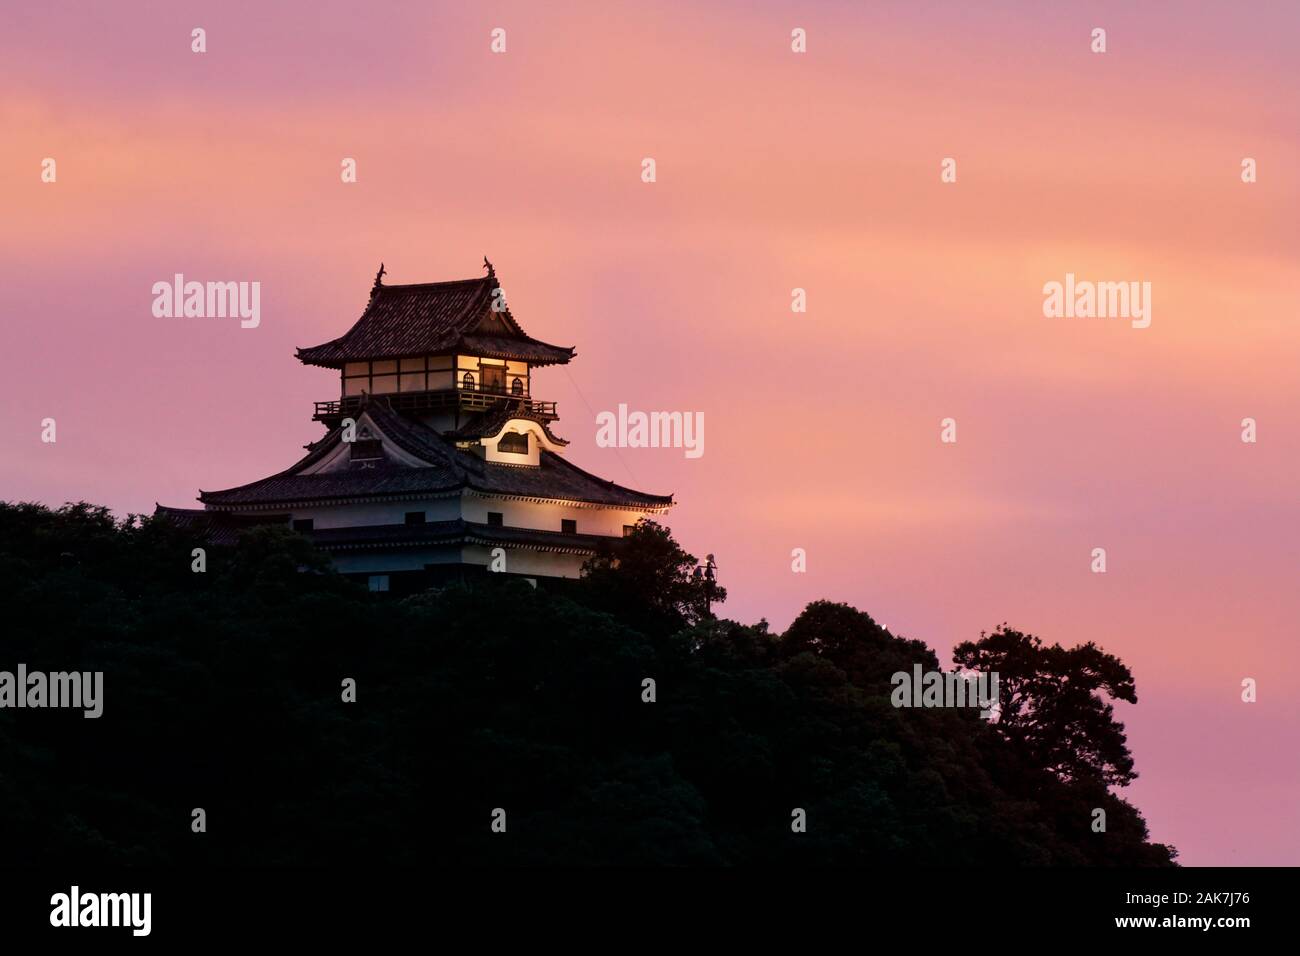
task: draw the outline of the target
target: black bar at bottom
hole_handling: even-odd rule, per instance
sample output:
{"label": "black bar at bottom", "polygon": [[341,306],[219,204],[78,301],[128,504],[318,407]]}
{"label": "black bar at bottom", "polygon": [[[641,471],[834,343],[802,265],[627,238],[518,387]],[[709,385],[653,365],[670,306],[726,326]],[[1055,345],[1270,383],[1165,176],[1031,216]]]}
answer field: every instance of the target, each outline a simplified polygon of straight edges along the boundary
{"label": "black bar at bottom", "polygon": [[[464,943],[583,938],[677,944],[706,929],[735,941],[750,939],[770,944],[774,933],[810,943],[846,933],[863,941],[901,932],[920,941],[1021,939],[1026,931],[1052,930],[1060,940],[1131,936],[1139,940],[1184,940],[1197,936],[1228,945],[1257,933],[1284,933],[1293,920],[1300,872],[1293,868],[1182,868],[1166,870],[656,870],[366,870],[344,867],[333,869],[96,870],[0,869],[0,929],[7,943],[31,937],[88,943],[158,940],[166,944],[275,940],[328,943],[401,941],[412,936]],[[128,912],[124,898],[116,895],[101,908],[102,894],[149,894],[148,936],[140,934],[144,897]],[[116,909],[123,926],[52,926],[51,916],[66,923],[112,919]],[[69,918],[74,884],[82,907],[76,921]],[[59,893],[68,899],[61,913]]]}

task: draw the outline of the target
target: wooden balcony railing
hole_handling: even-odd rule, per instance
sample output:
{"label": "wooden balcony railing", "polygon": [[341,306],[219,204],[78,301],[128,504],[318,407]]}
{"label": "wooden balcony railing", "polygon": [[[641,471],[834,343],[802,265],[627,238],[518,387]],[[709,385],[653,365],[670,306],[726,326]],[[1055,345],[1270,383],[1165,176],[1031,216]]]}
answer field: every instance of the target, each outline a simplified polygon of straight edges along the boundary
{"label": "wooden balcony railing", "polygon": [[[522,402],[530,413],[550,419],[558,418],[555,402],[536,401],[530,398],[513,395],[504,389],[458,388],[431,391],[390,393],[371,397],[387,400],[395,410],[414,412],[458,408],[469,410],[486,410],[505,402]],[[358,411],[364,396],[345,396],[337,400],[315,402],[314,420],[328,423]]]}

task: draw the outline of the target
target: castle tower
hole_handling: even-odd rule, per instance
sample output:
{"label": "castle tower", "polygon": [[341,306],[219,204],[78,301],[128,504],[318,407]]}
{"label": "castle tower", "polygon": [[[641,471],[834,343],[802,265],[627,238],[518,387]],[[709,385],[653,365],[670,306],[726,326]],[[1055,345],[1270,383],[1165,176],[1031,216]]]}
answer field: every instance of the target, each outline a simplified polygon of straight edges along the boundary
{"label": "castle tower", "polygon": [[302,363],[340,370],[340,397],[315,403],[314,419],[324,424],[327,434],[307,447],[308,454],[285,471],[239,487],[199,493],[204,509],[158,508],[175,521],[221,535],[244,523],[284,523],[311,537],[343,573],[366,578],[372,590],[413,591],[452,577],[495,571],[532,578],[575,577],[603,539],[619,538],[640,518],[665,512],[673,497],[642,493],[591,475],[563,458],[564,441],[550,427],[558,418],[555,402],[534,399],[534,371],[572,360],[575,350],[530,338],[510,313],[493,268],[485,259],[487,274],[481,278],[409,285],[384,285],[382,265],[361,318],[342,337],[296,352]]}

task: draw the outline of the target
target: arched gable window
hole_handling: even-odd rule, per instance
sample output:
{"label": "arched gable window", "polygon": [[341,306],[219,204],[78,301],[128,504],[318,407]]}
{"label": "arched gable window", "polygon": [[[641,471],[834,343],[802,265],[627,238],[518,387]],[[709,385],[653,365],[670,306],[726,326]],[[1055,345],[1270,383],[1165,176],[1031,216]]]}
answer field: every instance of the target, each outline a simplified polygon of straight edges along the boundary
{"label": "arched gable window", "polygon": [[469,372],[465,372],[462,381],[462,385],[463,389],[473,391],[475,388],[475,383],[473,374]]}
{"label": "arched gable window", "polygon": [[523,383],[520,377],[515,377],[512,382],[511,389],[513,396],[523,396]]}

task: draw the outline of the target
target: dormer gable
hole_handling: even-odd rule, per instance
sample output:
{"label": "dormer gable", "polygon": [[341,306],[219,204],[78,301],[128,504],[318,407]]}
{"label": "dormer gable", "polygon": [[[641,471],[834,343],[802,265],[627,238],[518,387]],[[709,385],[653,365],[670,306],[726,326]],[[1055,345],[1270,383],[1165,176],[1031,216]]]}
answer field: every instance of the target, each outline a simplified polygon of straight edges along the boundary
{"label": "dormer gable", "polygon": [[365,410],[348,426],[348,419],[337,429],[333,441],[334,447],[300,473],[306,475],[343,472],[354,470],[367,470],[388,466],[420,468],[435,467],[442,463],[427,460],[404,448],[376,422],[370,411]]}
{"label": "dormer gable", "polygon": [[489,309],[482,317],[478,324],[470,332],[487,335],[493,335],[512,336],[517,334],[516,329],[508,322],[505,314]]}

